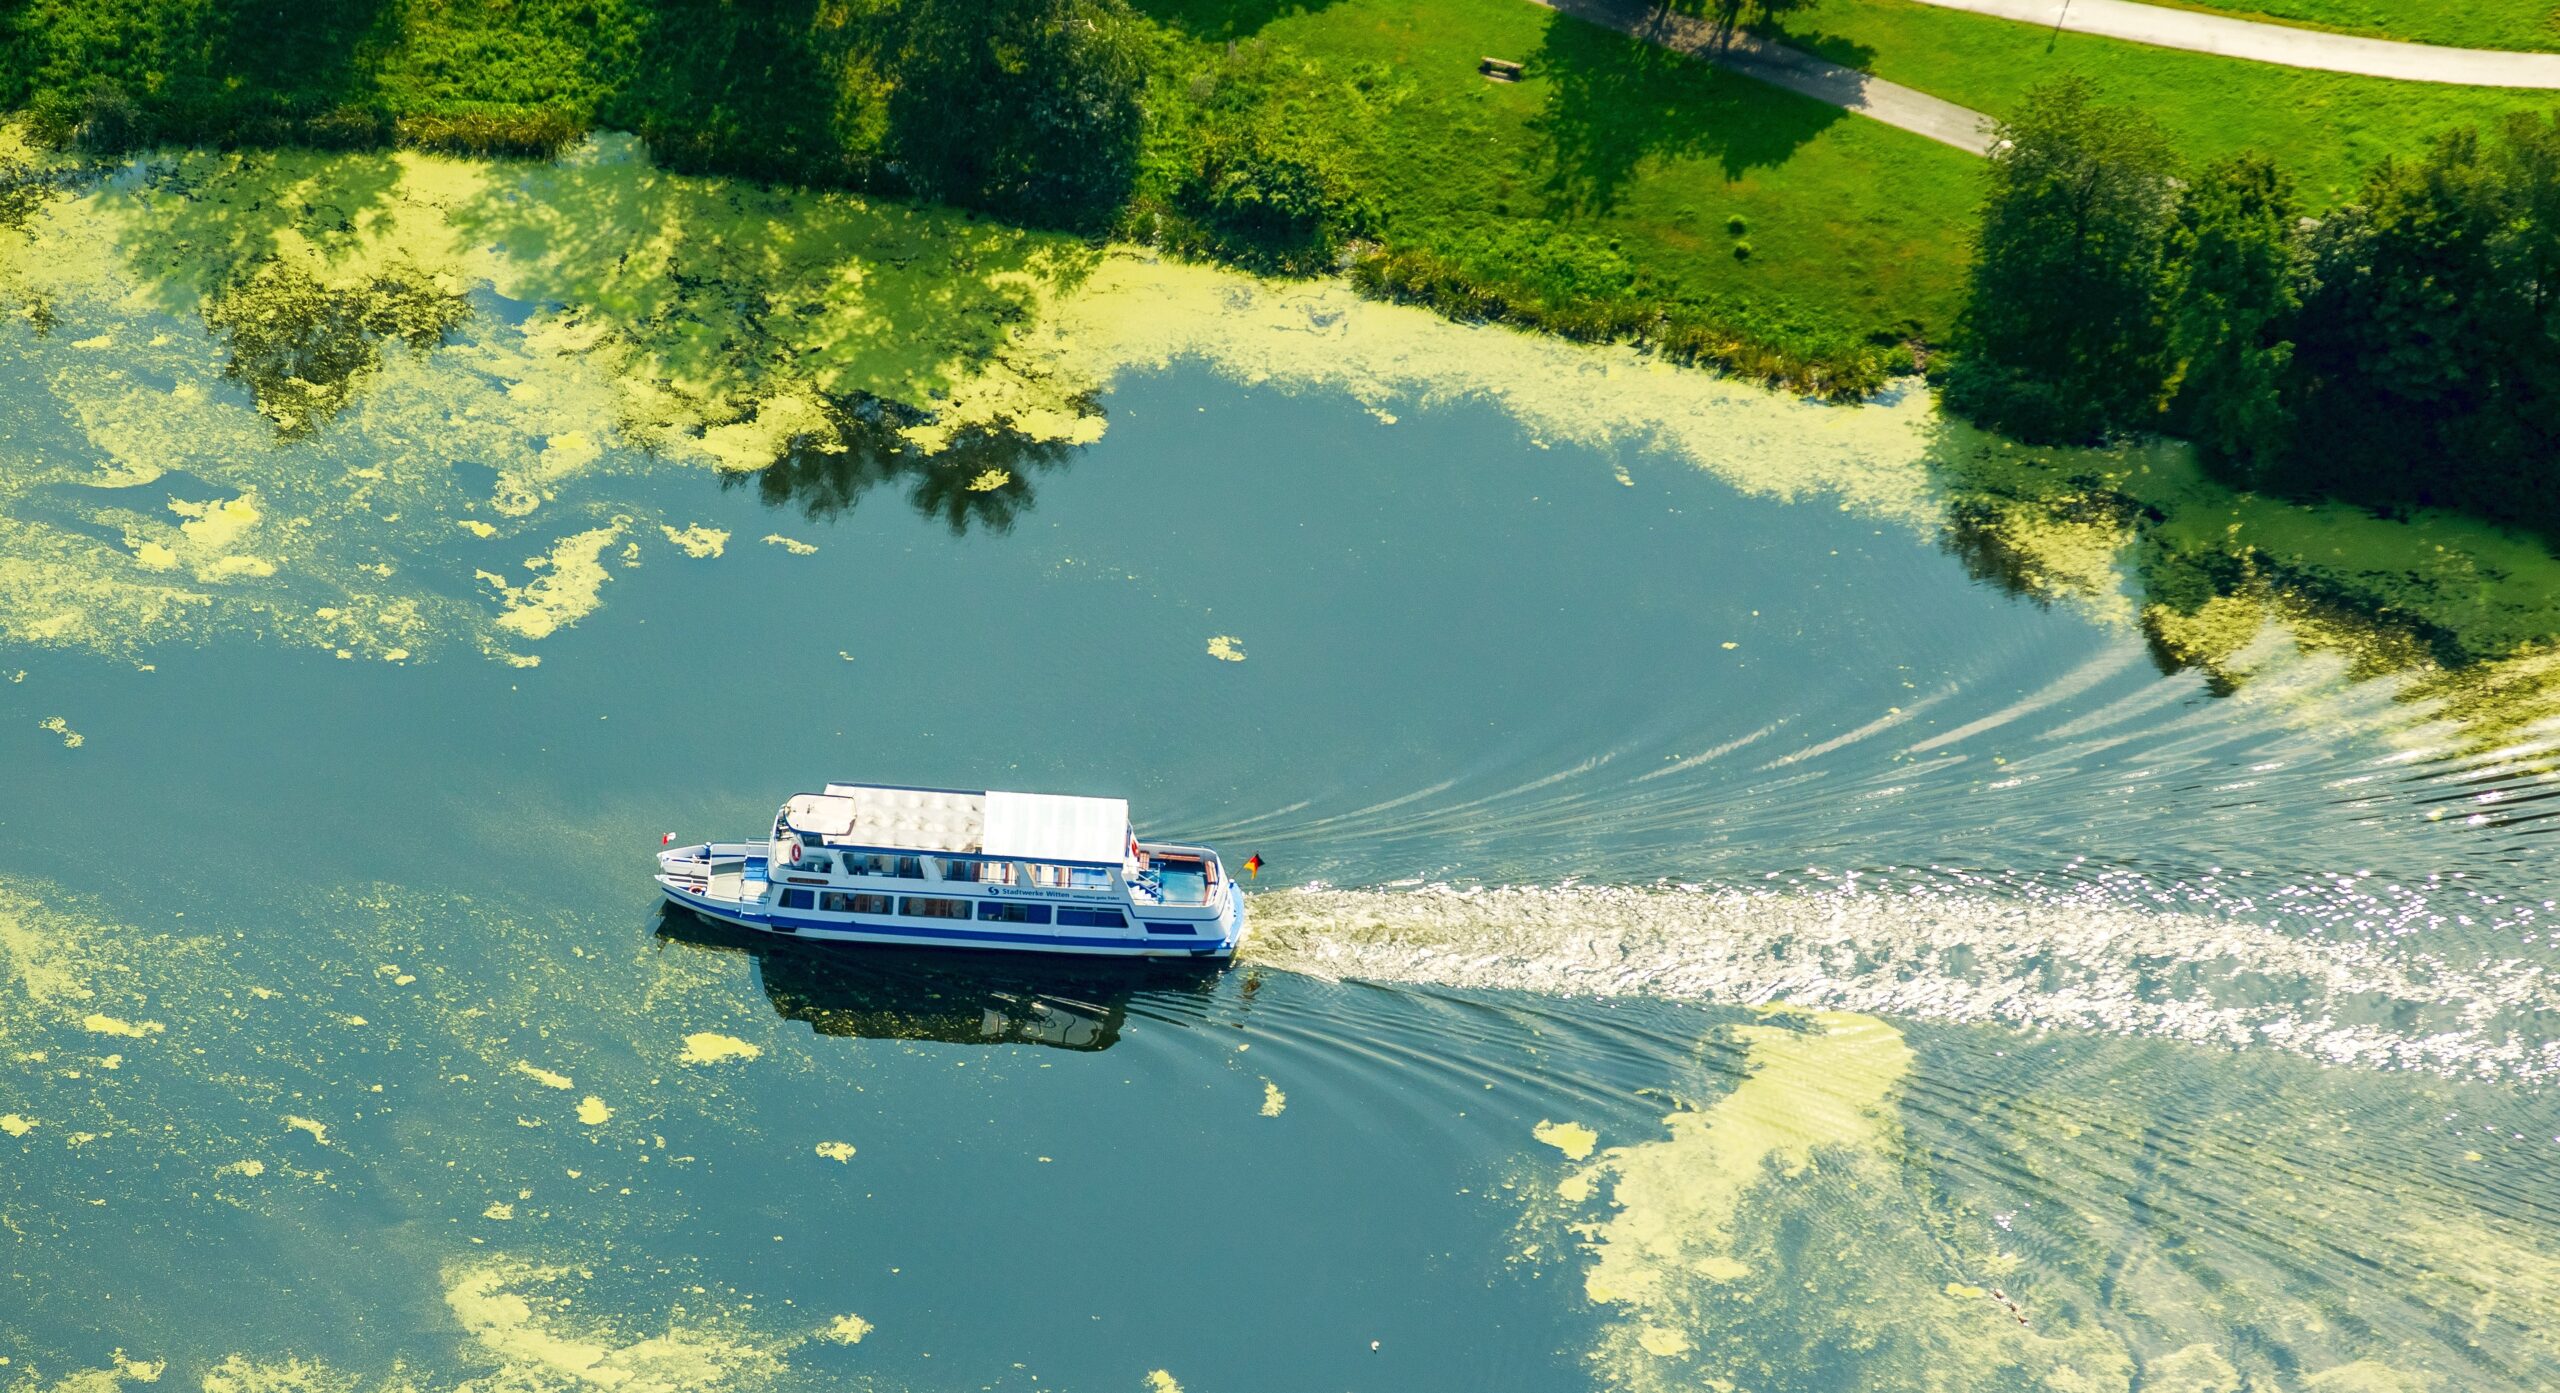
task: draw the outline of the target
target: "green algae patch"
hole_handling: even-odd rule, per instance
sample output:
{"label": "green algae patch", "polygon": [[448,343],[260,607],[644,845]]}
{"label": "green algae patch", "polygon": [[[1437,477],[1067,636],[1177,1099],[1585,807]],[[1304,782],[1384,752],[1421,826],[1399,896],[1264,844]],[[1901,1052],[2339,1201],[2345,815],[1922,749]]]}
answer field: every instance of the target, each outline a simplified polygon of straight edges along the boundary
{"label": "green algae patch", "polygon": [[729,1035],[705,1031],[686,1035],[679,1060],[687,1064],[710,1064],[736,1060],[753,1060],[763,1053],[761,1047]]}
{"label": "green algae patch", "polygon": [[1594,1130],[1576,1123],[1559,1123],[1543,1120],[1532,1129],[1533,1139],[1557,1149],[1570,1160],[1584,1160],[1590,1156],[1598,1140],[1598,1135]]}
{"label": "green algae patch", "polygon": [[1703,1262],[1732,1257],[1733,1225],[1744,1194],[1772,1170],[1781,1178],[1801,1174],[1825,1148],[1872,1152],[1885,1142],[1891,1122],[1887,1101],[1910,1064],[1911,1053],[1896,1030],[1871,1018],[1826,1012],[1811,1018],[1812,1028],[1741,1026],[1733,1032],[1746,1049],[1746,1077],[1735,1090],[1706,1109],[1673,1113],[1663,1120],[1670,1137],[1662,1142],[1612,1149],[1600,1164],[1610,1177],[1609,1200],[1614,1212],[1598,1231],[1584,1291],[1595,1302],[1647,1309]]}
{"label": "green algae patch", "polygon": [[1948,1218],[1905,1168],[1899,1102],[1916,1057],[1901,1033],[1881,1020],[1846,1013],[1781,1011],[1730,1029],[1740,1078],[1714,1102],[1668,1114],[1663,1139],[1610,1148],[1557,1190],[1566,1202],[1604,1205],[1602,1217],[1581,1225],[1584,1296],[1609,1316],[1588,1358],[1600,1387],[1637,1393],[1697,1388],[1807,1389],[1830,1386],[1847,1360],[1862,1384],[1944,1392],[1987,1387],[2127,1393],[2134,1365],[2118,1339],[2085,1315],[2028,1328],[1992,1303],[1947,1294],[1967,1270],[2015,1274],[2017,1259],[1994,1252],[1984,1235],[1969,1257]]}
{"label": "green algae patch", "polygon": [[478,1353],[499,1366],[489,1385],[506,1388],[594,1388],[629,1393],[718,1393],[779,1387],[790,1370],[784,1356],[792,1342],[761,1336],[734,1319],[677,1317],[647,1335],[621,1329],[609,1318],[583,1314],[577,1301],[578,1273],[570,1267],[505,1259],[453,1266],[444,1277],[444,1304]]}
{"label": "green algae patch", "polygon": [[[1034,502],[1034,482],[1105,432],[1104,393],[1128,375],[1187,360],[1267,391],[1340,393],[1386,425],[1412,409],[1459,401],[1497,405],[1532,443],[1660,451],[1751,495],[1837,508],[1938,541],[1982,578],[2140,634],[2167,665],[2199,669],[2218,688],[2295,692],[2304,662],[2333,663],[2345,682],[2387,681],[2391,709],[2369,715],[2416,740],[2497,745],[2559,711],[2560,564],[2536,543],[2435,514],[2399,520],[2240,495],[2205,478],[2182,447],[2027,451],[1941,421],[1915,383],[1856,407],[1792,399],[1620,345],[1581,345],[1366,300],[1341,281],[1275,282],[907,204],[669,174],[628,137],[601,136],[550,162],[479,162],[423,153],[169,152],[72,182],[1,149],[40,182],[0,245],[0,297],[46,308],[0,326],[0,633],[13,642],[119,653],[246,632],[351,658],[400,663],[475,652],[509,664],[606,603],[610,566],[639,564],[642,537],[698,559],[726,553],[726,532],[645,506],[635,477],[672,468],[705,469],[824,521],[889,483],[954,532],[1007,530]],[[1220,634],[1210,656],[1240,661],[1243,642]],[[776,530],[763,540],[799,555],[814,545]]]}
{"label": "green algae patch", "polygon": [[731,534],[727,531],[698,524],[691,524],[681,529],[663,524],[660,530],[668,542],[688,556],[698,559],[716,558],[723,554]]}
{"label": "green algae patch", "polygon": [[546,555],[526,560],[525,568],[538,573],[523,585],[510,584],[505,577],[485,571],[476,574],[505,601],[495,626],[527,639],[540,640],[581,620],[602,604],[601,588],[612,579],[602,562],[605,551],[623,539],[623,522],[559,538]]}
{"label": "green algae patch", "polygon": [[[1096,257],[1083,243],[929,209],[664,175],[625,138],[601,140],[553,164],[485,164],[418,154],[166,153],[28,205],[22,244],[0,249],[9,298],[46,304],[49,328],[0,330],[7,400],[0,437],[18,464],[0,484],[0,629],[18,641],[119,651],[243,630],[392,662],[456,647],[523,662],[513,645],[567,626],[589,608],[585,572],[486,589],[448,554],[455,528],[487,541],[524,536],[534,515],[624,474],[674,463],[751,472],[795,451],[835,448],[839,401],[907,402],[893,433],[917,459],[974,442],[1010,414],[1082,440],[1100,430],[1088,406],[1049,395],[943,422],[936,405],[1039,304]],[[1003,505],[1021,492],[1014,468],[975,457],[954,467],[953,492]],[[669,543],[692,555],[718,554],[710,529],[668,518]],[[167,476],[185,485],[150,507],[125,491]],[[484,468],[497,482],[478,497],[463,482]]]}
{"label": "green algae patch", "polygon": [[224,375],[251,388],[259,408],[286,435],[305,435],[321,427],[380,364],[380,344],[393,339],[420,353],[439,346],[471,312],[457,285],[399,263],[345,284],[328,284],[308,266],[276,256],[236,273],[204,306],[204,321],[224,342],[229,354]]}
{"label": "green algae patch", "polygon": [[[2198,670],[2220,692],[2259,688],[2308,729],[2348,721],[2402,746],[2497,747],[2526,735],[2560,710],[2560,557],[2537,540],[2441,511],[2388,519],[2345,504],[2295,502],[2234,491],[2205,476],[2190,450],[2161,442],[2090,451],[2021,447],[1949,421],[1935,426],[1924,458],[1947,490],[1947,546],[1978,576],[2045,603],[2060,603],[2139,631],[2165,666]],[[2350,686],[2379,682],[2388,702],[2347,697]]]}

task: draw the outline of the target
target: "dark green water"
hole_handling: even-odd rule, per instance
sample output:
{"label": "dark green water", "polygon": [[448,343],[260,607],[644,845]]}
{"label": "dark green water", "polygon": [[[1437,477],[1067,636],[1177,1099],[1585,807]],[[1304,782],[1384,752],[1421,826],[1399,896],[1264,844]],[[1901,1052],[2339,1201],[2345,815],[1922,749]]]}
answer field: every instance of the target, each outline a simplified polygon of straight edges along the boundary
{"label": "dark green water", "polygon": [[[486,291],[432,381],[402,366],[313,433],[276,432],[188,315],[141,303],[141,275],[0,332],[10,502],[0,546],[0,893],[2,1387],[276,1389],[1687,1389],[2422,1390],[2547,1388],[2560,1381],[2560,1059],[2545,697],[2518,659],[2487,711],[2380,662],[2278,643],[2185,667],[2140,628],[2024,583],[1977,528],[1915,529],[1810,494],[1784,502],[1660,451],[1541,444],[1489,401],[1399,402],[1392,427],[1345,393],[1246,386],[1191,361],[1117,378],[1095,443],[1005,457],[1006,481],[976,492],[889,470],[843,509],[858,474],[814,454],[764,488],[605,443],[605,467],[553,477],[529,520],[461,505],[506,490],[494,439],[523,310]],[[1256,940],[1231,972],[1170,977],[884,959],[746,942],[658,913],[646,874],[659,835],[743,835],[786,793],[833,778],[1126,794],[1144,830],[1265,855]],[[603,528],[601,601],[536,639],[490,619],[559,538]],[[261,516],[235,537],[171,530],[248,487]],[[660,527],[728,533],[719,555],[692,556]],[[135,598],[167,575],[213,600]],[[145,562],[112,571],[63,537]]]}

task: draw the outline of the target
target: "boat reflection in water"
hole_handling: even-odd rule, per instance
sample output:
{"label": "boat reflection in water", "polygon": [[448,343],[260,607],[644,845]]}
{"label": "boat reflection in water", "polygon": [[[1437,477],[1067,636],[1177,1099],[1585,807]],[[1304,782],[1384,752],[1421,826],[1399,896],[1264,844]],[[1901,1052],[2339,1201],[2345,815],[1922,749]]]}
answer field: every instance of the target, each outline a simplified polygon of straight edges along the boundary
{"label": "boat reflection in water", "polygon": [[965,1044],[1027,1044],[1081,1051],[1099,1051],[1117,1042],[1133,1002],[1143,1002],[1148,1014],[1197,1019],[1220,976],[1216,968],[1201,964],[1059,958],[995,958],[976,952],[799,942],[732,928],[670,906],[659,914],[656,937],[702,950],[743,953],[756,959],[758,981],[779,1016],[807,1024],[820,1035]]}

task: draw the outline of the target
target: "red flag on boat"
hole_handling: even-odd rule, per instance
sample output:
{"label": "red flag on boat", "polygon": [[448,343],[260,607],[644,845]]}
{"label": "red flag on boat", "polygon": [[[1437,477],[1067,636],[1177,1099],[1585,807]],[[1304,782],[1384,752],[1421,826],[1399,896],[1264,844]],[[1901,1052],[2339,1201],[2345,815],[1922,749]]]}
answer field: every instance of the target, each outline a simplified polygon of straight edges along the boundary
{"label": "red flag on boat", "polygon": [[664,846],[672,843],[674,839],[675,834],[671,832],[662,834],[661,845]]}
{"label": "red flag on boat", "polygon": [[1244,864],[1248,872],[1249,878],[1258,876],[1258,872],[1264,863],[1262,858],[1257,853],[1249,856]]}

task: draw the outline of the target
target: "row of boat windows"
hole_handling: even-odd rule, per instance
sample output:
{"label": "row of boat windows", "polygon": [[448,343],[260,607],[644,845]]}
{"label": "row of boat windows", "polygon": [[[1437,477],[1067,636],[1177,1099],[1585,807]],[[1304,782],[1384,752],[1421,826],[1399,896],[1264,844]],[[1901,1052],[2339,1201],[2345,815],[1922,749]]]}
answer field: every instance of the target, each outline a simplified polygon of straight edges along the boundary
{"label": "row of boat windows", "polygon": [[[1085,928],[1126,929],[1129,921],[1123,911],[938,897],[897,897],[881,894],[787,888],[780,893],[780,904],[785,909],[816,909],[827,912],[930,919],[959,920]],[[1186,924],[1146,925],[1151,933],[1193,933],[1193,926]]]}
{"label": "row of boat windows", "polygon": [[926,861],[930,858],[940,881],[1011,885],[1024,884],[1042,888],[1105,889],[1112,883],[1108,869],[1037,863],[856,852],[834,853],[804,849],[799,859],[785,864],[787,870],[825,874],[840,864],[844,874],[915,880],[927,879]]}

